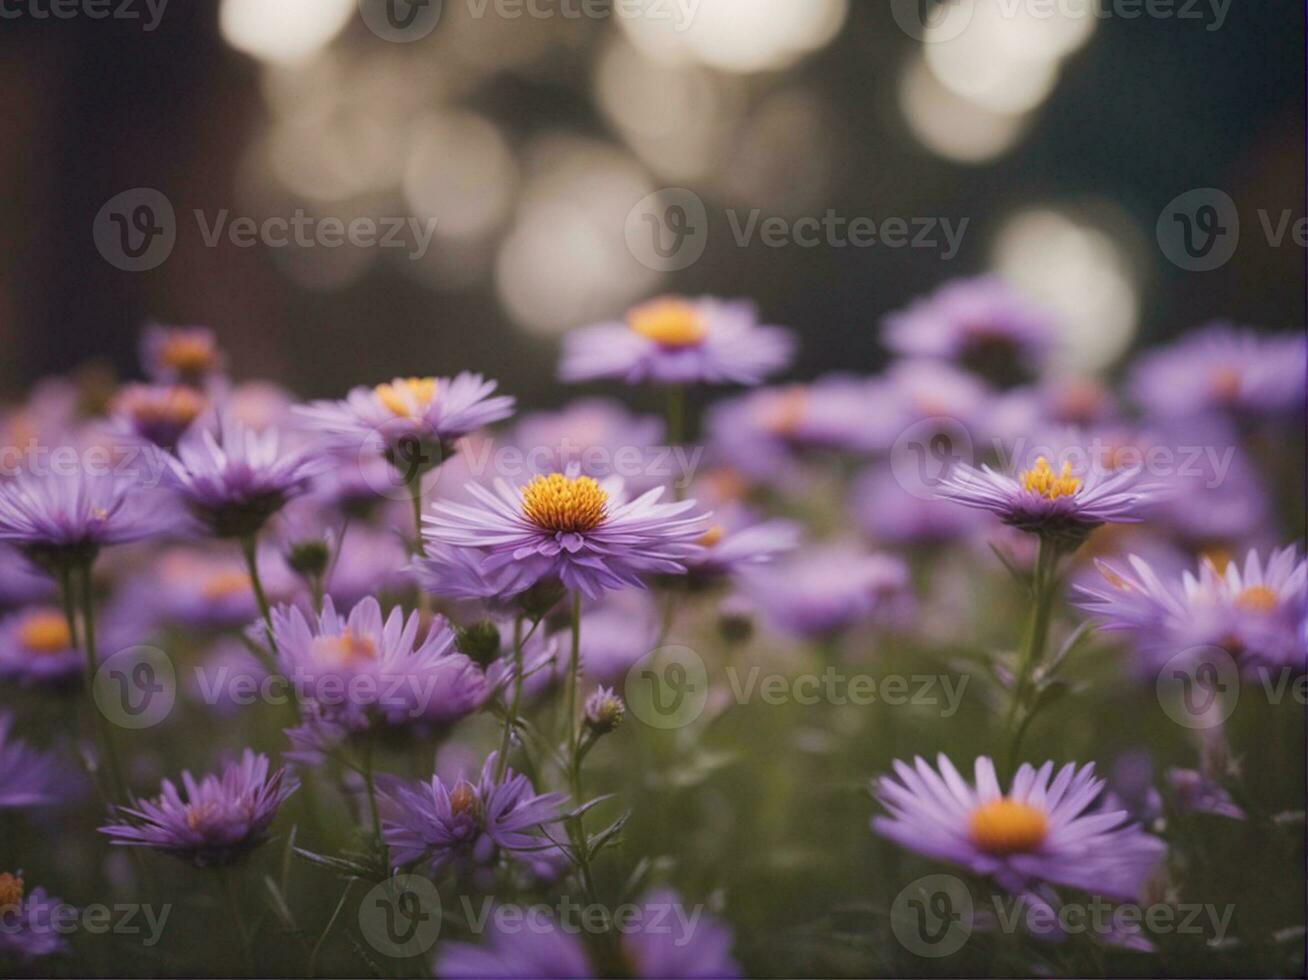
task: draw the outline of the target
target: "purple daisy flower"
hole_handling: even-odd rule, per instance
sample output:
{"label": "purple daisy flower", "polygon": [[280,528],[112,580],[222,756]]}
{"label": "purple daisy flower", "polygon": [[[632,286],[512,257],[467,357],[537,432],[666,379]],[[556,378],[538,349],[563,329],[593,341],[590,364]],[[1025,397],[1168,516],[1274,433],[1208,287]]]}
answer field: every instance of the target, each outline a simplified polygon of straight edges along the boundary
{"label": "purple daisy flower", "polygon": [[1211,558],[1202,560],[1196,573],[1186,570],[1178,580],[1166,581],[1144,560],[1132,554],[1125,565],[1097,560],[1103,584],[1077,586],[1078,604],[1101,620],[1104,630],[1128,632],[1154,668],[1160,666],[1171,656],[1191,648],[1220,647],[1238,658],[1247,669],[1289,667],[1301,670],[1308,662],[1301,626],[1308,611],[1308,563],[1298,557],[1295,545],[1272,552],[1265,565],[1255,549],[1248,553],[1243,568],[1233,561],[1220,568]]}
{"label": "purple daisy flower", "polygon": [[911,591],[908,566],[898,557],[882,554],[871,554],[840,546],[826,546],[806,550],[783,562],[745,570],[740,577],[746,594],[774,626],[795,636],[813,639],[829,637],[863,623],[873,622],[893,627],[904,626],[912,615],[915,606]]}
{"label": "purple daisy flower", "polygon": [[494,492],[478,486],[467,487],[479,504],[471,506],[438,501],[424,520],[424,536],[431,542],[479,551],[484,575],[502,582],[502,592],[520,591],[542,580],[557,579],[567,588],[597,599],[605,590],[643,586],[640,576],[652,574],[684,574],[687,560],[697,555],[697,540],[707,531],[708,515],[686,516],[697,504],[692,500],[668,504],[658,503],[664,488],[655,488],[631,501],[624,500],[620,480],[598,481],[578,474],[575,466],[566,473],[537,477],[518,490],[497,479]]}
{"label": "purple daisy flower", "polygon": [[1097,464],[1082,466],[1078,474],[1071,461],[1065,461],[1057,472],[1043,455],[1032,466],[1015,477],[996,472],[984,464],[980,469],[959,461],[940,481],[937,490],[941,498],[997,515],[1004,523],[1069,548],[1076,548],[1094,529],[1108,522],[1127,523],[1140,521],[1142,508],[1158,496],[1157,486],[1140,484],[1141,466],[1114,471]]}
{"label": "purple daisy flower", "polygon": [[783,519],[760,519],[753,509],[736,502],[726,502],[715,511],[716,520],[698,541],[704,552],[687,560],[687,566],[694,581],[701,584],[719,580],[744,568],[771,563],[779,557],[796,549],[800,544],[801,528],[794,522]]}
{"label": "purple daisy flower", "polygon": [[905,489],[888,464],[876,464],[857,478],[851,492],[851,509],[858,524],[873,541],[883,545],[905,546],[942,544],[958,540],[974,530],[982,518],[968,509],[941,501],[926,499]]}
{"label": "purple daisy flower", "polygon": [[16,810],[58,805],[72,798],[77,792],[79,776],[54,754],[34,748],[22,739],[11,737],[14,717],[7,712],[0,712],[0,810]]}
{"label": "purple daisy flower", "polygon": [[67,919],[56,923],[52,914],[58,909],[62,915],[73,909],[58,898],[50,895],[40,886],[26,893],[22,870],[15,873],[0,873],[0,961],[15,960],[25,964],[51,955],[67,953],[71,949],[60,927],[66,927]]}
{"label": "purple daisy flower", "polygon": [[[156,619],[167,623],[202,628],[227,628],[242,627],[259,614],[248,570],[240,560],[228,555],[191,547],[177,547],[165,550],[156,557],[143,577],[128,585],[127,592]],[[284,590],[281,583],[264,582],[271,596],[280,596]]]}
{"label": "purple daisy flower", "polygon": [[347,617],[338,613],[331,597],[326,597],[321,614],[308,618],[296,607],[283,606],[273,610],[273,627],[282,673],[293,683],[303,707],[310,703],[315,710],[306,712],[305,726],[315,731],[298,733],[301,741],[311,734],[345,736],[376,729],[423,729],[448,725],[481,708],[492,692],[484,673],[470,659],[455,650],[455,634],[448,622],[438,616],[420,635],[421,615],[416,611],[407,617],[397,605],[385,619],[376,598],[368,597],[353,607]]}
{"label": "purple daisy flower", "polygon": [[294,411],[312,429],[325,435],[332,450],[355,456],[378,455],[387,457],[396,468],[408,471],[416,464],[420,470],[432,469],[454,451],[453,441],[513,414],[514,398],[494,393],[498,383],[479,374],[463,372],[454,377],[401,377],[374,387],[360,386],[351,390],[343,401],[316,401]]}
{"label": "purple daisy flower", "polygon": [[141,362],[147,375],[156,382],[166,384],[182,383],[196,385],[222,373],[226,360],[218,345],[214,332],[204,327],[188,326],[165,326],[151,323],[142,332],[140,347]]}
{"label": "purple daisy flower", "polygon": [[203,393],[187,385],[160,385],[132,384],[124,387],[113,399],[109,408],[110,417],[118,430],[169,450],[173,449],[181,437],[206,410],[209,401]]}
{"label": "purple daisy flower", "polygon": [[81,680],[84,668],[84,654],[74,643],[63,610],[53,606],[34,606],[0,620],[0,680],[26,686],[31,684],[55,686],[76,683]]}
{"label": "purple daisy flower", "polygon": [[37,476],[25,473],[0,484],[0,540],[12,543],[43,569],[59,569],[92,561],[102,547],[140,540],[175,528],[179,516],[163,495],[119,476],[79,469],[70,475]]}
{"label": "purple daisy flower", "polygon": [[754,385],[789,365],[795,346],[792,333],[780,327],[759,325],[755,307],[749,302],[702,298],[663,297],[628,310],[625,321],[600,323],[568,334],[560,369],[560,378],[571,383],[612,377],[633,384],[649,381],[659,384],[730,383]]}
{"label": "purple daisy flower", "polygon": [[207,773],[198,782],[189,771],[182,772],[182,792],[171,780],[163,779],[160,797],[137,801],[135,807],[119,806],[116,811],[125,821],[99,828],[114,844],[149,847],[202,867],[232,864],[267,840],[269,828],[282,804],[298,787],[294,779],[281,768],[270,774],[268,756],[246,749],[240,761],[227,764],[220,774]]}
{"label": "purple daisy flower", "polygon": [[1238,329],[1227,323],[1214,323],[1193,332],[1172,345],[1147,353],[1138,359],[1128,382],[1132,397],[1154,417],[1183,420],[1209,411],[1255,416],[1281,415],[1304,410],[1305,374],[1308,369],[1308,344],[1302,334],[1269,335],[1247,329]]}
{"label": "purple daisy flower", "polygon": [[173,484],[188,509],[210,532],[219,537],[247,537],[256,533],[271,516],[281,510],[289,500],[304,493],[321,462],[306,452],[287,447],[275,428],[258,433],[227,419],[217,435],[209,429],[193,431],[180,441],[176,456],[168,459]]}
{"label": "purple daisy flower", "polygon": [[501,779],[494,778],[498,754],[492,753],[485,761],[479,780],[474,784],[461,777],[447,785],[437,774],[426,782],[409,783],[389,778],[381,788],[383,837],[396,868],[423,861],[433,874],[452,864],[460,868],[493,866],[501,853],[526,860],[550,841],[534,831],[540,826],[561,819],[561,805],[566,798],[562,793],[536,794],[528,778],[507,768]]}
{"label": "purple daisy flower", "polygon": [[672,470],[666,449],[660,446],[666,428],[658,417],[633,415],[620,403],[605,399],[578,399],[560,411],[532,413],[518,421],[512,432],[512,446],[521,452],[528,475],[547,475],[552,472],[565,472],[569,466],[577,465],[581,474],[599,480],[618,475],[634,490],[644,491],[681,475]]}
{"label": "purple daisy flower", "polygon": [[[671,980],[678,978],[734,978],[742,975],[738,962],[731,956],[732,936],[728,928],[700,907],[687,909],[679,896],[671,889],[660,889],[644,896],[627,908],[632,914],[616,923],[622,960],[632,977]],[[499,980],[503,978],[581,978],[601,976],[578,935],[578,923],[542,922],[530,929],[503,930],[493,913],[487,922],[487,944],[451,943],[443,945],[434,964],[437,975],[454,980]]]}
{"label": "purple daisy flower", "polygon": [[894,777],[882,777],[875,785],[875,795],[890,814],[873,818],[873,830],[908,849],[989,877],[1009,892],[1020,893],[1039,883],[1060,885],[1123,901],[1138,900],[1144,883],[1163,858],[1167,845],[1130,822],[1127,813],[1092,808],[1104,789],[1104,781],[1095,777],[1093,765],[1066,764],[1054,775],[1054,764],[1048,761],[1037,770],[1027,763],[1020,767],[1007,794],[1001,792],[992,760],[983,756],[975,761],[975,787],[968,785],[944,754],[938,757],[939,774],[919,756],[912,767],[896,759]]}
{"label": "purple daisy flower", "polygon": [[907,308],[885,317],[884,343],[893,351],[904,356],[950,360],[1004,387],[1028,380],[1038,374],[1056,337],[1056,327],[1051,316],[1023,299],[1002,279],[988,276],[947,283],[929,296],[914,301]]}

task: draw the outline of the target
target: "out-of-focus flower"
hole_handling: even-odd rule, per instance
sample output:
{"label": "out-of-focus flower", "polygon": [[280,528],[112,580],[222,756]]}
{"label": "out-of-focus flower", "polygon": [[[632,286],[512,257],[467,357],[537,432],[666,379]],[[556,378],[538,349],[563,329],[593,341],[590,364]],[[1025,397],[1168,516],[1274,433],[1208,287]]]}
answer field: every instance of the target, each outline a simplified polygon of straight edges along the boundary
{"label": "out-of-focus flower", "polygon": [[[240,560],[228,555],[191,547],[175,547],[160,553],[142,577],[127,585],[127,591],[156,617],[164,622],[202,628],[227,628],[243,626],[259,614],[249,573]],[[272,595],[280,595],[285,590],[280,582],[277,588],[266,582]]]}
{"label": "out-of-focus flower", "polygon": [[562,793],[537,794],[527,777],[506,769],[501,779],[495,779],[497,756],[494,752],[486,760],[479,779],[474,785],[461,777],[448,786],[437,774],[427,782],[408,783],[395,779],[387,780],[380,789],[383,806],[383,835],[396,868],[421,861],[435,874],[452,864],[461,869],[494,865],[500,855],[525,858],[549,841],[534,831],[541,826],[561,819],[560,807],[566,798]]}
{"label": "out-of-focus flower", "polygon": [[566,471],[575,464],[581,474],[599,480],[618,475],[632,491],[641,492],[688,475],[677,471],[673,453],[658,446],[666,431],[663,421],[657,417],[632,415],[621,403],[605,399],[591,398],[576,400],[560,411],[531,413],[518,421],[511,434],[511,444],[521,455],[528,476]]}
{"label": "out-of-focus flower", "polygon": [[1187,811],[1240,820],[1247,819],[1244,810],[1235,804],[1229,792],[1219,784],[1205,776],[1197,770],[1181,768],[1169,768],[1165,774],[1166,782],[1181,808]]}
{"label": "out-of-focus flower", "polygon": [[351,526],[337,545],[339,552],[331,561],[325,583],[326,591],[340,606],[351,606],[373,593],[411,588],[412,577],[405,569],[409,557],[402,538],[392,532],[380,530],[366,525]]}
{"label": "out-of-focus flower", "polygon": [[225,360],[212,330],[201,327],[167,326],[151,324],[142,331],[140,353],[143,367],[147,375],[154,381],[165,384],[201,385],[223,371]]}
{"label": "out-of-focus flower", "polygon": [[1012,386],[1037,376],[1057,334],[1053,318],[1024,299],[1001,279],[992,276],[949,282],[932,294],[914,301],[906,308],[885,317],[884,341],[893,352],[910,357],[926,357],[950,360],[1001,386]]}
{"label": "out-of-focus flower", "polygon": [[34,606],[0,620],[0,680],[21,684],[58,685],[76,681],[82,676],[84,665],[83,654],[74,643],[63,611],[53,606]]}
{"label": "out-of-focus flower", "polygon": [[1202,559],[1196,573],[1186,570],[1179,580],[1165,581],[1146,561],[1132,554],[1126,564],[1097,561],[1103,583],[1077,586],[1078,604],[1100,620],[1105,630],[1127,632],[1154,667],[1189,648],[1202,658],[1201,646],[1220,647],[1238,658],[1246,669],[1287,666],[1302,670],[1308,658],[1301,627],[1308,610],[1308,563],[1298,558],[1294,545],[1272,552],[1265,565],[1255,550],[1248,552],[1243,569],[1233,560],[1220,569],[1212,559]]}
{"label": "out-of-focus flower", "polygon": [[819,639],[869,621],[897,628],[905,624],[914,608],[907,565],[900,558],[883,554],[872,554],[841,546],[824,546],[803,551],[785,561],[742,571],[741,580],[746,594],[755,602],[762,615],[775,626],[796,636]]}
{"label": "out-of-focus flower", "polygon": [[[732,933],[720,920],[698,908],[687,910],[677,892],[664,888],[646,894],[634,904],[634,914],[622,922],[619,942],[622,959],[633,977],[666,980],[732,978],[742,976],[740,966],[731,954]],[[488,980],[552,977],[583,978],[600,976],[577,933],[582,931],[579,923],[550,922],[546,928],[502,930],[495,915],[490,915],[487,944],[449,943],[440,948],[434,970],[440,977]]]}
{"label": "out-of-focus flower", "polygon": [[384,619],[378,601],[370,596],[357,604],[346,617],[338,613],[329,595],[319,616],[307,618],[297,607],[281,606],[272,611],[273,630],[282,671],[295,687],[302,707],[312,704],[314,710],[307,713],[302,727],[315,730],[298,733],[306,744],[320,734],[334,737],[316,739],[320,743],[369,730],[386,729],[420,730],[451,723],[479,709],[491,692],[484,673],[468,658],[454,649],[455,632],[443,618],[436,618],[420,636],[421,615],[415,611],[407,617],[398,606]]}
{"label": "out-of-focus flower", "polygon": [[185,684],[186,693],[194,701],[202,704],[220,716],[230,716],[255,701],[265,689],[268,670],[243,642],[235,637],[225,636],[217,641],[192,672],[188,672]]}
{"label": "out-of-focus flower", "polygon": [[715,510],[715,521],[698,541],[704,552],[689,559],[687,565],[693,582],[700,583],[715,581],[749,566],[767,564],[798,547],[802,529],[795,522],[783,519],[761,519],[754,510],[736,502],[730,502]]}
{"label": "out-of-focus flower", "polygon": [[1193,332],[1172,345],[1147,353],[1136,362],[1128,382],[1131,395],[1152,417],[1182,419],[1214,411],[1253,416],[1286,415],[1297,411],[1302,418],[1305,395],[1305,375],[1308,368],[1308,344],[1302,334],[1270,336],[1224,323],[1214,323]]}
{"label": "out-of-focus flower", "polygon": [[19,607],[52,598],[55,586],[49,577],[38,572],[18,550],[8,545],[0,544],[0,609]]}
{"label": "out-of-focus flower", "polygon": [[751,303],[708,298],[663,297],[629,310],[624,321],[603,323],[575,331],[567,336],[559,374],[564,381],[576,382],[612,377],[633,384],[649,381],[660,384],[720,383],[756,384],[789,365],[795,347],[791,332],[776,326],[759,326],[757,311]]}
{"label": "out-of-focus flower", "polygon": [[1007,443],[1026,437],[1031,433],[1049,427],[1097,430],[1116,421],[1121,413],[1117,398],[1105,384],[1093,377],[1048,377],[1036,385],[1014,389],[994,397],[986,417],[986,427],[992,436]]}
{"label": "out-of-focus flower", "polygon": [[331,448],[357,458],[371,448],[388,459],[396,469],[418,473],[433,468],[453,452],[454,440],[512,415],[515,400],[510,396],[494,395],[497,383],[478,374],[463,372],[454,377],[401,377],[374,387],[360,386],[351,390],[343,401],[317,401],[295,410],[309,427],[325,435]]}
{"label": "out-of-focus flower", "polygon": [[688,516],[696,501],[660,504],[663,488],[655,488],[631,501],[624,500],[620,480],[599,481],[577,474],[575,466],[568,473],[537,477],[518,490],[496,480],[495,492],[479,487],[468,487],[479,503],[473,507],[438,500],[424,521],[424,536],[430,541],[459,548],[478,549],[485,577],[502,581],[504,594],[518,592],[544,579],[556,579],[594,599],[607,590],[643,586],[641,575],[685,573],[687,559],[696,554],[698,539],[707,531],[708,515]]}
{"label": "out-of-focus flower", "polygon": [[195,388],[180,384],[166,385],[132,384],[124,387],[114,398],[110,406],[110,417],[121,431],[169,450],[175,447],[179,439],[204,412],[208,404],[208,398]]}
{"label": "out-of-focus flower", "polygon": [[1096,528],[1107,522],[1139,522],[1143,506],[1159,496],[1156,486],[1140,484],[1142,469],[1138,467],[1115,472],[1096,465],[1084,466],[1078,475],[1069,460],[1056,472],[1042,455],[1032,467],[1015,477],[996,472],[984,464],[980,469],[959,461],[942,478],[937,488],[940,498],[993,513],[1005,523],[1074,549]]}
{"label": "out-of-focus flower", "polygon": [[7,712],[0,712],[0,810],[28,809],[57,805],[74,797],[78,787],[78,776],[56,755],[33,747],[23,740],[12,736],[13,716]]}
{"label": "out-of-focus flower", "polygon": [[919,756],[912,767],[896,759],[894,777],[882,777],[875,785],[875,795],[890,814],[873,818],[873,830],[908,849],[991,878],[1001,887],[1017,894],[1039,883],[1060,885],[1124,901],[1138,901],[1144,883],[1163,858],[1167,845],[1129,821],[1127,813],[1092,808],[1104,788],[1104,780],[1095,778],[1093,765],[1066,764],[1055,775],[1052,761],[1037,769],[1026,763],[1020,767],[1007,794],[1000,790],[992,760],[983,756],[975,760],[975,787],[968,785],[944,754],[938,756],[938,772]]}
{"label": "out-of-focus flower", "polygon": [[966,508],[942,501],[925,499],[904,489],[888,465],[876,464],[856,479],[851,492],[851,510],[860,527],[878,544],[896,546],[939,544],[957,540],[975,529],[980,517]]}
{"label": "out-of-focus flower", "polygon": [[102,547],[140,540],[175,528],[179,515],[160,494],[122,477],[80,468],[71,474],[38,476],[24,472],[12,480],[0,483],[0,541],[9,541],[44,569],[62,569],[92,561]]}
{"label": "out-of-focus flower", "polygon": [[269,828],[282,804],[298,786],[281,768],[270,774],[268,757],[246,749],[240,761],[227,764],[219,774],[207,773],[198,782],[188,770],[182,773],[182,791],[169,779],[162,781],[160,797],[137,801],[135,807],[119,806],[116,812],[124,821],[99,828],[114,844],[149,847],[202,867],[225,865],[234,862],[266,841]]}
{"label": "out-of-focus flower", "polygon": [[322,461],[306,451],[289,448],[275,429],[257,433],[227,419],[218,434],[206,429],[191,432],[180,441],[176,458],[169,458],[169,470],[175,488],[190,512],[213,534],[222,538],[254,535],[270,517],[308,489],[311,477]]}
{"label": "out-of-focus flower", "polygon": [[72,908],[39,886],[26,893],[23,872],[13,873],[0,873],[0,960],[15,960],[21,963],[28,963],[48,956],[69,952],[69,945],[65,937],[66,917],[56,922],[54,914],[57,909],[62,917]]}

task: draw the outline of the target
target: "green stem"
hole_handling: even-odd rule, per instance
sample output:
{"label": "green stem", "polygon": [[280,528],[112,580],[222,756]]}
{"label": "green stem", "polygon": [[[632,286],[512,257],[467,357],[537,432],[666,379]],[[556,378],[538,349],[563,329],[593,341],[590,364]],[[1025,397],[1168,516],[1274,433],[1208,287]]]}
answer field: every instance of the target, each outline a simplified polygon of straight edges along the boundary
{"label": "green stem", "polygon": [[[514,655],[515,673],[513,685],[513,691],[505,720],[505,725],[497,761],[495,778],[497,783],[502,778],[506,770],[513,732],[520,708],[523,685],[524,660],[523,649],[526,639],[523,635],[523,616],[517,616],[514,623]],[[534,633],[539,620],[533,624],[531,632]]]}
{"label": "green stem", "polygon": [[577,693],[579,680],[581,595],[579,591],[573,593],[571,640],[569,667],[566,678],[565,695],[566,706],[568,759],[574,761],[577,751],[579,732],[577,709]]}
{"label": "green stem", "polygon": [[231,870],[224,866],[219,866],[218,871],[225,893],[230,915],[237,928],[240,944],[242,961],[248,974],[254,977],[255,971],[250,942],[250,935],[247,929],[241,907],[237,884],[235,877]]}
{"label": "green stem", "polygon": [[362,770],[365,783],[374,836],[379,847],[383,847],[383,839],[380,815],[376,795],[373,760],[374,750],[373,738],[365,737],[364,760]]}
{"label": "green stem", "polygon": [[[669,387],[666,408],[667,443],[671,448],[681,445],[685,440],[686,406],[686,391],[684,385],[674,384]],[[684,497],[686,488],[674,480],[673,489],[675,499],[680,500]]]}
{"label": "green stem", "polygon": [[1020,658],[1004,729],[1008,741],[1007,768],[1011,775],[1019,756],[1021,740],[1031,717],[1021,718],[1028,709],[1027,701],[1034,672],[1043,660],[1052,617],[1052,609],[1056,590],[1058,554],[1054,544],[1042,537],[1039,542],[1032,586],[1032,607],[1024,645]]}
{"label": "green stem", "polygon": [[263,587],[257,561],[257,537],[252,534],[241,538],[241,546],[251,581],[252,588],[264,623],[270,651],[275,660],[278,653],[272,622],[270,605]]}
{"label": "green stem", "polygon": [[425,557],[425,547],[423,539],[422,514],[423,510],[423,497],[422,474],[420,470],[411,476],[408,481],[415,531],[414,553],[416,557]]}
{"label": "green stem", "polygon": [[81,566],[81,591],[83,626],[83,647],[85,659],[86,689],[100,742],[100,746],[110,785],[111,802],[127,803],[129,799],[111,729],[107,718],[94,701],[94,684],[99,665],[94,624],[94,598],[91,563]]}

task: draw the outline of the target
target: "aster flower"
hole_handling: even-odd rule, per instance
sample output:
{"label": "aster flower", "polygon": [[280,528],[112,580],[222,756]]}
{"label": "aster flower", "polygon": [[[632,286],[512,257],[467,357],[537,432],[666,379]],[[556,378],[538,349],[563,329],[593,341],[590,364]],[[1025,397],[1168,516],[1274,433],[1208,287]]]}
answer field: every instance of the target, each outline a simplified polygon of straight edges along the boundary
{"label": "aster flower", "polygon": [[78,682],[82,676],[84,656],[73,642],[64,611],[54,606],[34,606],[0,620],[0,680],[20,684],[59,685]]}
{"label": "aster flower", "polygon": [[[126,586],[129,595],[155,618],[166,623],[201,628],[231,628],[244,626],[259,613],[248,570],[240,560],[228,555],[191,547],[174,547],[161,552],[141,577]],[[277,582],[277,588],[269,588],[274,595],[284,591],[284,586]]]}
{"label": "aster flower", "polygon": [[327,436],[329,446],[335,451],[363,456],[365,449],[386,457],[398,470],[420,472],[438,466],[443,459],[452,454],[457,439],[511,415],[514,407],[513,397],[493,394],[498,384],[478,374],[463,372],[454,377],[404,377],[371,387],[362,386],[352,389],[343,401],[317,401],[295,410],[308,427]]}
{"label": "aster flower", "polygon": [[697,506],[693,500],[667,504],[658,503],[664,489],[657,487],[631,501],[623,500],[621,482],[609,479],[603,485],[572,468],[566,473],[537,477],[518,490],[497,479],[494,492],[481,487],[468,487],[478,504],[470,506],[438,501],[424,520],[424,535],[430,542],[479,551],[484,576],[502,582],[504,592],[519,591],[542,580],[557,579],[567,588],[595,598],[607,590],[642,586],[641,576],[652,574],[683,574],[688,560],[696,555],[696,541],[707,530],[708,516],[685,516]]}
{"label": "aster flower", "polygon": [[142,332],[140,348],[141,361],[147,375],[157,383],[198,385],[222,372],[225,359],[217,344],[215,334],[207,328],[151,324]]}
{"label": "aster flower", "polygon": [[449,724],[479,709],[492,692],[485,676],[473,662],[454,649],[456,635],[444,618],[436,617],[424,633],[420,633],[420,613],[405,614],[398,606],[384,619],[378,601],[370,596],[353,607],[347,617],[338,613],[331,597],[326,597],[321,614],[307,618],[298,608],[285,606],[273,610],[272,620],[281,671],[295,686],[303,707],[311,705],[302,727],[313,730],[297,733],[302,741],[316,735],[320,744],[369,730],[406,728],[419,729]]}
{"label": "aster flower", "polygon": [[271,516],[281,510],[287,502],[305,492],[320,461],[303,451],[286,446],[276,429],[257,433],[227,419],[217,435],[209,429],[192,431],[179,442],[176,458],[169,458],[169,470],[176,489],[187,508],[205,527],[218,537],[248,537],[255,534]]}
{"label": "aster flower", "polygon": [[1104,630],[1127,632],[1153,668],[1159,667],[1170,657],[1191,648],[1220,647],[1238,658],[1246,669],[1288,667],[1302,669],[1308,661],[1301,627],[1308,610],[1308,563],[1298,557],[1295,546],[1274,551],[1264,564],[1256,550],[1249,551],[1243,566],[1229,561],[1223,569],[1210,559],[1202,560],[1196,572],[1186,570],[1179,579],[1165,580],[1149,563],[1132,554],[1125,564],[1097,560],[1103,584],[1081,584],[1077,603],[1099,619]]}
{"label": "aster flower", "polygon": [[1014,477],[996,472],[988,466],[977,468],[959,461],[941,479],[937,490],[943,499],[993,513],[1005,523],[1069,548],[1075,548],[1096,528],[1108,522],[1126,523],[1139,521],[1142,507],[1157,496],[1157,486],[1140,484],[1141,467],[1113,471],[1100,466],[1083,467],[1079,475],[1069,460],[1056,472],[1042,455],[1033,466]]}
{"label": "aster flower", "polygon": [[759,326],[756,310],[749,302],[728,302],[712,298],[664,297],[628,310],[625,321],[600,323],[568,334],[559,375],[570,383],[611,377],[633,384],[648,381],[660,384],[713,383],[758,384],[767,376],[787,367],[795,346],[791,332],[775,326]]}
{"label": "aster flower", "polygon": [[1130,822],[1126,813],[1092,808],[1106,785],[1094,775],[1093,765],[1066,764],[1055,775],[1052,761],[1037,769],[1026,763],[1020,767],[1007,794],[1001,791],[992,761],[983,755],[975,762],[975,786],[969,786],[943,754],[938,757],[938,772],[919,756],[912,767],[896,759],[893,777],[884,777],[875,784],[875,795],[890,815],[873,818],[873,830],[908,849],[988,877],[1010,892],[1019,893],[1042,883],[1064,886],[1123,901],[1138,901],[1144,883],[1163,858],[1167,845]]}
{"label": "aster flower", "polygon": [[767,564],[798,547],[801,531],[799,524],[783,519],[760,519],[752,509],[735,502],[728,502],[715,511],[716,520],[697,542],[704,550],[686,561],[693,582],[702,583],[715,581],[747,567]]}
{"label": "aster flower", "polygon": [[[633,915],[621,923],[618,944],[625,975],[659,980],[729,978],[741,977],[741,968],[731,954],[732,933],[720,920],[698,908],[687,910],[678,894],[669,889],[660,889],[642,896],[634,905]],[[545,927],[507,931],[500,928],[498,917],[492,914],[487,921],[487,944],[447,943],[439,950],[434,971],[440,977],[493,980],[504,978],[581,978],[611,975],[597,966],[578,935],[578,923],[550,923]]]}
{"label": "aster flower", "polygon": [[227,764],[219,774],[207,773],[198,782],[189,771],[182,772],[182,791],[170,779],[163,780],[159,798],[137,801],[135,807],[121,806],[116,809],[123,822],[99,828],[114,844],[149,847],[202,867],[225,865],[238,860],[267,840],[269,828],[282,804],[298,788],[294,779],[281,768],[270,774],[268,757],[246,749],[240,761]]}
{"label": "aster flower", "polygon": [[939,500],[923,499],[924,495],[909,492],[898,482],[889,464],[877,464],[863,472],[855,481],[851,491],[850,509],[856,522],[872,540],[880,544],[901,546],[942,544],[958,540],[976,529],[981,517],[968,509]]}
{"label": "aster flower", "polygon": [[1132,396],[1152,417],[1182,419],[1209,412],[1265,417],[1303,411],[1305,392],[1305,374],[1308,369],[1308,344],[1302,334],[1270,335],[1217,322],[1195,331],[1171,345],[1145,354],[1137,360],[1128,382]]}
{"label": "aster flower", "polygon": [[34,748],[22,739],[12,737],[13,716],[7,712],[0,712],[0,811],[45,807],[60,804],[72,798],[78,790],[78,775],[53,754]]}
{"label": "aster flower", "polygon": [[829,637],[863,623],[872,622],[901,627],[912,614],[914,607],[907,565],[898,557],[864,552],[841,546],[811,548],[777,564],[747,569],[740,575],[744,592],[775,627],[796,636],[814,639]]}
{"label": "aster flower", "polygon": [[119,430],[166,449],[172,449],[183,435],[207,408],[207,399],[201,392],[187,385],[160,385],[132,384],[124,387],[114,398],[109,407],[110,416]]}
{"label": "aster flower", "polygon": [[498,754],[492,753],[486,760],[476,784],[460,777],[449,785],[435,774],[429,782],[409,783],[394,779],[388,780],[381,787],[383,837],[396,868],[422,861],[434,874],[453,864],[460,868],[483,867],[495,864],[500,854],[525,860],[549,841],[535,832],[539,826],[561,820],[560,807],[566,798],[563,793],[536,794],[528,778],[507,768],[502,778],[495,779]]}
{"label": "aster flower", "polygon": [[22,870],[15,873],[0,873],[0,962],[14,960],[26,964],[45,957],[70,952],[70,947],[61,929],[66,928],[66,918],[59,922],[54,921],[55,910],[59,910],[62,915],[73,909],[38,886],[27,893]]}
{"label": "aster flower", "polygon": [[884,339],[889,349],[904,356],[950,360],[1004,387],[1027,380],[1037,374],[1055,339],[1057,329],[1050,315],[1027,302],[999,277],[982,277],[948,283],[929,296],[916,300],[905,309],[886,316]]}
{"label": "aster flower", "polygon": [[529,476],[563,472],[575,464],[581,474],[599,480],[614,476],[622,477],[630,489],[643,491],[682,475],[671,470],[669,453],[659,445],[665,437],[665,423],[657,417],[634,415],[619,403],[607,399],[589,398],[574,401],[560,411],[531,413],[518,421],[511,433],[510,443],[522,456]]}
{"label": "aster flower", "polygon": [[12,480],[0,483],[0,540],[12,543],[43,569],[56,570],[92,562],[102,547],[140,540],[173,529],[178,516],[161,494],[120,476],[80,469],[71,474],[38,476],[24,472]]}

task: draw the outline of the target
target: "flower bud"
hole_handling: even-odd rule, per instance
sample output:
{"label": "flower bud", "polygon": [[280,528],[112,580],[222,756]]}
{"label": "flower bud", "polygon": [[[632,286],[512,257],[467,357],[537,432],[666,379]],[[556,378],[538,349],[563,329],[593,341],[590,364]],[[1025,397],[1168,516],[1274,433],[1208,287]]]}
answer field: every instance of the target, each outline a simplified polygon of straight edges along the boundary
{"label": "flower bud", "polygon": [[600,687],[587,698],[584,708],[586,726],[597,735],[609,734],[619,726],[625,714],[625,703],[611,688]]}
{"label": "flower bud", "polygon": [[500,652],[501,638],[498,627],[491,620],[482,620],[465,627],[459,627],[456,631],[456,643],[458,650],[475,662],[484,667],[495,659]]}

